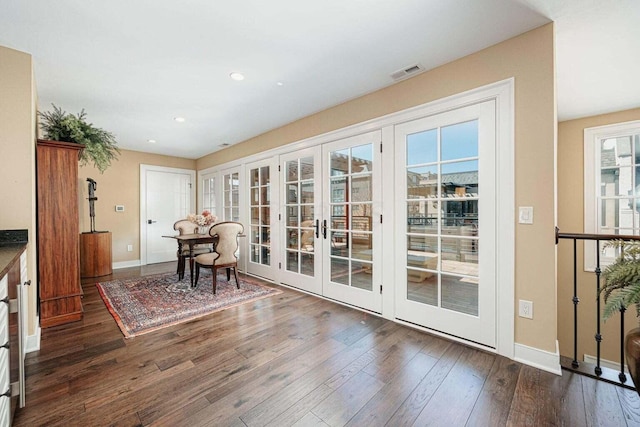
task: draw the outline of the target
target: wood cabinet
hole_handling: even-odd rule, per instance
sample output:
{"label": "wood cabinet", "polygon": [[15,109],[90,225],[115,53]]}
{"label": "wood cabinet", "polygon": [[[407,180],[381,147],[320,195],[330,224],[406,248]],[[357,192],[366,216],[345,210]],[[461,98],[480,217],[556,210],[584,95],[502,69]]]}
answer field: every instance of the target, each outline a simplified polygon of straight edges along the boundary
{"label": "wood cabinet", "polygon": [[83,319],[82,292],[80,278],[78,182],[78,157],[83,146],[78,144],[53,141],[45,141],[39,140],[37,146],[37,219],[38,275],[40,306],[40,320],[42,328],[53,326]]}

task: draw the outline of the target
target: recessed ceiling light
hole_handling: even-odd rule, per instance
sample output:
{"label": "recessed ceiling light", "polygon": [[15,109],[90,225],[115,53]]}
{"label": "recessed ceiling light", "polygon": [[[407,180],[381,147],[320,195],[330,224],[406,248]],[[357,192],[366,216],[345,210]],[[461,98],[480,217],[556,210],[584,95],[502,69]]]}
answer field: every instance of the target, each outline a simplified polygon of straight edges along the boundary
{"label": "recessed ceiling light", "polygon": [[240,81],[245,79],[243,78],[245,78],[243,74],[236,72],[232,72],[230,75],[230,76],[233,80]]}
{"label": "recessed ceiling light", "polygon": [[174,117],[174,121],[182,123],[183,121],[184,123],[186,119],[183,117]]}
{"label": "recessed ceiling light", "polygon": [[284,85],[282,81],[281,83],[280,81],[275,84],[278,86],[283,86]]}
{"label": "recessed ceiling light", "polygon": [[153,139],[150,139],[146,142],[153,144],[157,143],[155,142],[157,141]]}

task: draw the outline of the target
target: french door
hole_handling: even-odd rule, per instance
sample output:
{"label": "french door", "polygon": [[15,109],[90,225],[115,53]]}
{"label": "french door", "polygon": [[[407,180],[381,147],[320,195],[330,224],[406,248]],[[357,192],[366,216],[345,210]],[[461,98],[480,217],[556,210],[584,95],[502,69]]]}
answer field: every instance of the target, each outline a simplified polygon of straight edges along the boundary
{"label": "french door", "polygon": [[495,101],[488,101],[395,126],[396,238],[396,317],[423,326],[491,347],[496,347],[496,237],[497,225],[495,160],[496,156]]}
{"label": "french door", "polygon": [[281,184],[281,248],[280,282],[313,293],[322,294],[322,253],[323,243],[320,232],[322,217],[322,178],[321,155],[320,147],[313,147],[280,156]]}
{"label": "french door", "polygon": [[[278,186],[277,166],[271,158],[246,165],[246,173],[249,199],[247,204],[250,210],[249,221],[250,229],[245,231],[249,238],[247,268],[248,273],[257,275],[273,280],[274,274],[272,266],[274,259],[272,255],[277,239],[271,237],[276,236],[278,223],[277,224]],[[272,213],[272,205],[276,208]],[[272,185],[274,181],[276,186]]]}
{"label": "french door", "polygon": [[222,209],[221,211],[222,217],[219,216],[218,220],[227,221],[240,221],[240,172],[239,168],[234,168],[222,172]]}
{"label": "french door", "polygon": [[381,168],[380,155],[381,131],[374,131],[323,145],[324,176],[322,235],[324,240],[323,261],[323,295],[327,297],[380,313],[382,305],[380,260],[381,230],[380,222],[381,204]]}

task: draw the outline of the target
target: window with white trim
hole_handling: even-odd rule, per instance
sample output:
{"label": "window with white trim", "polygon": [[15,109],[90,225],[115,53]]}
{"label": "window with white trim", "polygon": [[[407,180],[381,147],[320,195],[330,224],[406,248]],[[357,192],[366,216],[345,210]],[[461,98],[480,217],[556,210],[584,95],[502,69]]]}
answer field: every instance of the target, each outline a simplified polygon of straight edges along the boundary
{"label": "window with white trim", "polygon": [[[592,234],[627,235],[640,235],[640,121],[584,129],[584,195],[585,211],[584,232]],[[593,271],[596,263],[595,252],[595,244],[585,245],[585,270]],[[616,254],[608,250],[601,253],[601,263],[605,264],[614,258]]]}

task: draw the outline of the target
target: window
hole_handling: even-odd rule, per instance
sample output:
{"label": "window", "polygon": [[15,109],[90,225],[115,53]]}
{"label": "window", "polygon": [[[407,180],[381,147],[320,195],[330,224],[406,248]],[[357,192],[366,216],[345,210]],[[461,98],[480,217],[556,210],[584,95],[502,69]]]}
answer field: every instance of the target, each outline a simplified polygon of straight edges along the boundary
{"label": "window", "polygon": [[[640,121],[585,129],[584,134],[584,171],[585,233],[617,235],[640,235]],[[596,267],[595,244],[585,245],[585,270],[592,271]],[[604,251],[601,258],[602,263],[606,264],[615,257],[615,252]]]}

